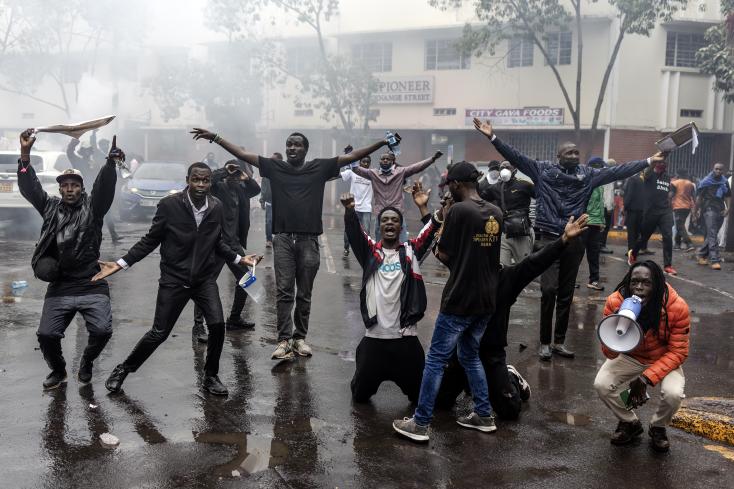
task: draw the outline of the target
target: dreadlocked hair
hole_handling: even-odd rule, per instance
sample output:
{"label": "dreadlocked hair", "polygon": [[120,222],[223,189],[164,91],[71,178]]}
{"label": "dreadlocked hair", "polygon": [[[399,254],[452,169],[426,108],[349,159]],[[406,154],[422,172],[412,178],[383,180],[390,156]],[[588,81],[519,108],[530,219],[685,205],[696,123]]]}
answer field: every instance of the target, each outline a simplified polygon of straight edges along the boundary
{"label": "dreadlocked hair", "polygon": [[625,299],[633,295],[630,285],[632,272],[639,267],[644,267],[650,270],[653,284],[653,288],[652,295],[649,299],[645,307],[647,310],[649,325],[655,336],[659,336],[659,325],[662,319],[665,321],[663,342],[667,343],[670,333],[667,310],[667,306],[669,295],[668,289],[663,271],[658,264],[650,260],[646,260],[633,264],[615,290],[619,292]]}

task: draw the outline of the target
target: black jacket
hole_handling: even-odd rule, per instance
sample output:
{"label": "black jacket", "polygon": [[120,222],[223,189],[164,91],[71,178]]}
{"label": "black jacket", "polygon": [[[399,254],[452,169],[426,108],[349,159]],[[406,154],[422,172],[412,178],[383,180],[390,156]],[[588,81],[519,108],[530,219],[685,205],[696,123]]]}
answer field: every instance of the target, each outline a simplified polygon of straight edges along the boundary
{"label": "black jacket", "polygon": [[507,334],[511,309],[520,294],[527,285],[540,275],[558,259],[565,249],[565,245],[560,237],[557,240],[535,252],[516,264],[502,267],[500,271],[499,281],[497,290],[496,309],[488,324],[480,344],[480,351],[507,347]]}
{"label": "black jacket", "polygon": [[229,262],[233,262],[237,255],[236,251],[226,244],[223,235],[223,205],[216,197],[208,196],[208,208],[198,229],[187,193],[188,187],[181,192],[164,198],[160,202],[148,233],[137,242],[122,259],[130,266],[146,257],[160,245],[161,258],[160,263],[161,275],[159,283],[169,285],[196,286],[210,279],[215,279],[221,269],[217,264],[218,259],[215,254]]}
{"label": "black jacket", "polygon": [[250,224],[250,199],[260,193],[260,186],[252,177],[240,184],[232,185],[226,182],[227,172],[225,168],[213,171],[211,193],[222,202],[224,210],[223,234],[228,245],[236,250],[247,248],[247,240]]}
{"label": "black jacket", "polygon": [[73,207],[63,203],[60,197],[50,197],[41,185],[33,167],[29,165],[23,172],[23,165],[19,162],[17,176],[20,191],[24,198],[30,202],[43,218],[41,232],[32,257],[32,266],[34,270],[39,259],[44,256],[53,256],[59,260],[60,274],[58,281],[86,279],[90,278],[100,271],[98,263],[104,217],[113,203],[117,176],[114,162],[110,159],[98,173],[90,197],[84,191],[79,201]]}
{"label": "black jacket", "polygon": [[[402,270],[405,277],[401,286],[400,297],[401,308],[400,317],[400,327],[406,327],[417,323],[424,315],[427,305],[427,300],[425,286],[420,272],[419,263],[423,256],[428,252],[440,225],[435,219],[431,218],[415,238],[399,245],[399,257]],[[366,297],[366,286],[371,276],[376,272],[383,260],[382,242],[377,243],[365,233],[360,224],[356,213],[352,208],[344,212],[345,230],[350,244],[355,256],[363,269],[362,285],[360,293],[360,308],[365,327],[370,328],[377,323],[377,317],[369,315]]]}

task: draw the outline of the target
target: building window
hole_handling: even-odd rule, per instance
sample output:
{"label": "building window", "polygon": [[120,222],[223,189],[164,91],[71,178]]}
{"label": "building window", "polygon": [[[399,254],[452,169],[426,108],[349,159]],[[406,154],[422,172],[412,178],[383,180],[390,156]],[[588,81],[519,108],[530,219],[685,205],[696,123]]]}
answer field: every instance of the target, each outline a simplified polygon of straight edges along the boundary
{"label": "building window", "polygon": [[519,36],[509,39],[508,64],[508,68],[531,66],[533,65],[533,53],[534,47],[533,42],[531,39],[524,37]]}
{"label": "building window", "polygon": [[286,56],[286,67],[289,75],[300,76],[314,72],[320,63],[320,53],[318,47],[314,46],[288,46]]}
{"label": "building window", "polygon": [[392,43],[388,42],[373,42],[369,43],[352,44],[352,56],[354,61],[360,64],[367,70],[371,72],[388,72],[392,71]]}
{"label": "building window", "polygon": [[680,117],[689,118],[702,118],[703,114],[703,110],[693,109],[681,109],[680,112]]}
{"label": "building window", "polygon": [[546,49],[552,64],[557,65],[567,65],[571,64],[573,32],[569,31],[549,34],[546,40]]}
{"label": "building window", "polygon": [[667,34],[666,53],[665,62],[666,66],[684,67],[697,67],[695,56],[697,51],[705,45],[704,35],[697,33],[686,33],[669,31]]}
{"label": "building window", "polygon": [[457,45],[457,40],[445,40],[427,40],[425,44],[425,70],[446,70],[469,69],[471,56],[469,53],[465,53],[460,50]]}
{"label": "building window", "polygon": [[456,108],[434,108],[433,111],[433,115],[436,116],[447,116],[456,115]]}

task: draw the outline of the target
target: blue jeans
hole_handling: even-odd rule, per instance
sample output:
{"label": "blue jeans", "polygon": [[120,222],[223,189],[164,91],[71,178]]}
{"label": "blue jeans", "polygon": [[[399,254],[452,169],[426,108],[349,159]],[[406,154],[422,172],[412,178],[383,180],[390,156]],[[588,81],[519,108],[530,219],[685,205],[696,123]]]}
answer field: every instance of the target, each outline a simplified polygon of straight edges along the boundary
{"label": "blue jeans", "polygon": [[470,316],[463,316],[440,313],[437,317],[434,331],[424,368],[419,399],[414,417],[416,424],[423,426],[429,425],[432,417],[436,397],[438,393],[445,368],[458,344],[458,358],[467,375],[474,402],[474,412],[483,417],[491,415],[492,409],[489,399],[487,382],[484,369],[479,356],[479,348],[481,340],[489,319],[488,315]]}
{"label": "blue jeans", "polygon": [[[372,212],[364,212],[356,211],[357,216],[363,230],[368,234],[369,234],[371,228],[372,216]],[[349,249],[349,243],[347,235],[345,230],[344,235],[344,249],[347,250]]]}
{"label": "blue jeans", "polygon": [[724,222],[724,218],[719,211],[710,208],[705,210],[703,214],[705,225],[705,240],[703,246],[698,251],[698,256],[702,258],[707,258],[712,263],[718,263],[721,261],[718,240],[718,234],[720,229]]}
{"label": "blue jeans", "polygon": [[[404,218],[402,223],[401,230],[399,238],[399,242],[402,243],[406,242],[408,239],[408,234],[407,225]],[[380,224],[379,221],[375,216],[375,231],[374,238],[377,243],[381,240]]]}
{"label": "blue jeans", "polygon": [[273,238],[272,233],[272,204],[267,202],[264,204],[265,210],[265,227],[266,241],[271,242]]}

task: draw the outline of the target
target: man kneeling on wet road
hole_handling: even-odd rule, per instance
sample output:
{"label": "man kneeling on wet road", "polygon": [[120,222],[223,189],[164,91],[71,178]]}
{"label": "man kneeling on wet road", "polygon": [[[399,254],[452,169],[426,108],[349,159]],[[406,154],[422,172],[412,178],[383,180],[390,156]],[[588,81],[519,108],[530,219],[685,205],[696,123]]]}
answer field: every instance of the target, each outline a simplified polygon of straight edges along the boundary
{"label": "man kneeling on wet road", "polygon": [[403,222],[403,215],[397,208],[385,207],[377,216],[382,239],[376,243],[361,226],[356,212],[354,195],[348,193],[341,195],[341,201],[345,208],[345,230],[354,255],[364,270],[360,295],[360,310],[367,330],[356,351],[356,370],[350,385],[355,402],[367,402],[377,391],[382,381],[394,381],[412,402],[417,403],[424,364],[424,351],[416,335],[416,324],[424,315],[427,303],[427,297],[419,266],[420,260],[428,252],[443,219],[443,210],[438,210],[432,218],[427,208],[429,194],[418,181],[413,187],[413,199],[427,223],[414,239],[401,243],[399,237]]}
{"label": "man kneeling on wet road", "polygon": [[161,274],[152,329],[144,335],[124,362],[116,366],[106,382],[106,388],[112,392],[119,391],[128,373],[136,371],[168,337],[186,304],[191,300],[202,309],[210,330],[202,388],[215,395],[227,395],[228,391],[218,378],[219,361],[224,343],[224,317],[216,280],[221,268],[215,255],[238,265],[254,265],[256,260],[254,255],[242,257],[226,243],[222,229],[224,220],[222,203],[210,194],[212,171],[206,163],[196,162],[189,167],[186,179],[187,186],[182,192],[168,196],[160,201],[150,229],[128,252],[124,257],[115,262],[101,262],[102,270],[92,280],[98,280],[129,267],[142,260],[160,245],[160,264]]}
{"label": "man kneeling on wet road", "polygon": [[[641,299],[642,308],[637,321],[645,333],[639,346],[625,354],[617,354],[602,344],[603,354],[608,358],[597,374],[593,385],[601,399],[620,421],[610,440],[613,445],[628,445],[645,430],[633,410],[645,403],[648,398],[647,386],[661,385],[661,397],[659,406],[650,423],[649,432],[652,448],[659,452],[668,452],[669,444],[666,434],[666,427],[679,408],[684,396],[685,379],[681,366],[688,356],[690,332],[690,317],[688,305],[666,281],[663,271],[654,261],[644,261],[633,264],[614,293],[607,298],[603,316],[616,313],[625,299],[635,295]],[[629,398],[625,404],[620,396],[629,387]]]}
{"label": "man kneeling on wet road", "polygon": [[51,197],[44,191],[32,166],[30,153],[35,140],[32,129],[28,129],[20,135],[21,155],[18,164],[18,183],[21,193],[43,217],[41,233],[31,261],[35,276],[44,281],[50,282],[45,297],[37,337],[45,360],[52,370],[43,383],[44,389],[54,389],[66,380],[67,374],[61,346],[61,338],[77,312],[85,319],[89,339],[79,364],[78,379],[83,385],[91,381],[94,360],[99,356],[112,334],[112,318],[108,284],[104,280],[94,283],[90,280],[100,269],[98,263],[104,217],[112,205],[116,182],[116,159],[124,160],[124,153],[113,143],[105,165],[100,170],[90,196],[86,195],[82,173],[70,168],[57,177],[61,197]]}

